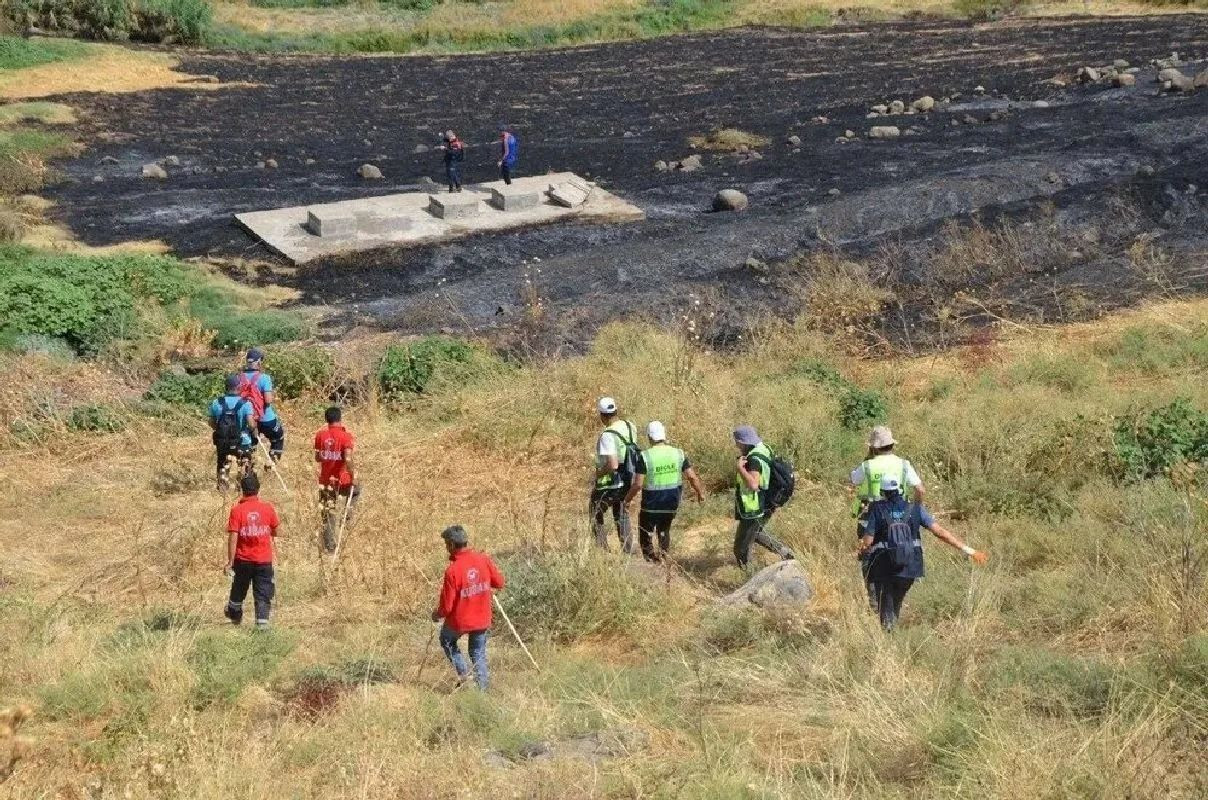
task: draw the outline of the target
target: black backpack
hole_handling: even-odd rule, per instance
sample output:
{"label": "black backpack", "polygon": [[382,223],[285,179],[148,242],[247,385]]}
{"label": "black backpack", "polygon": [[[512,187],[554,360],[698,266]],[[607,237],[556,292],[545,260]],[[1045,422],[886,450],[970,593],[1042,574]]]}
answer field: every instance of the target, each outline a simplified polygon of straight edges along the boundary
{"label": "black backpack", "polygon": [[764,495],[764,513],[769,513],[786,505],[795,491],[796,475],[794,467],[789,461],[772,453],[771,460],[760,454],[750,454],[750,457],[762,461],[770,465],[770,471],[768,487]]}
{"label": "black backpack", "polygon": [[245,398],[241,398],[232,406],[227,403],[225,397],[218,400],[221,412],[216,422],[215,439],[217,446],[224,451],[234,451],[240,447],[242,438],[243,428],[239,420],[239,414],[244,405],[250,402]]}
{"label": "black backpack", "polygon": [[898,570],[908,568],[915,559],[919,538],[919,529],[916,523],[918,516],[915,505],[911,504],[903,516],[899,517],[892,512],[886,515],[885,551],[892,567]]}
{"label": "black backpack", "polygon": [[641,456],[641,452],[636,443],[636,432],[631,422],[625,422],[633,439],[628,439],[617,431],[606,428],[606,432],[614,435],[626,445],[624,458],[618,461],[617,474],[621,481],[623,488],[628,489],[632,484],[637,471],[637,461]]}

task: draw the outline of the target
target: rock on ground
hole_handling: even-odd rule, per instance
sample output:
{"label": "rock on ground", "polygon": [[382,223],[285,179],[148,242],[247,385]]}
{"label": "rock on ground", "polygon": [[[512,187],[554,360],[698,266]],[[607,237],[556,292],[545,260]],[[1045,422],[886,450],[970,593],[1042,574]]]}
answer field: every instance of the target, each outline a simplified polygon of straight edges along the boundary
{"label": "rock on ground", "polygon": [[357,171],[359,176],[365,180],[376,180],[384,178],[382,171],[377,166],[369,164],[364,164]]}
{"label": "rock on ground", "polygon": [[1185,77],[1180,70],[1172,67],[1168,67],[1160,70],[1157,75],[1156,81],[1160,83],[1173,82],[1180,78]]}
{"label": "rock on ground", "polygon": [[1117,87],[1130,87],[1135,86],[1136,80],[1134,75],[1126,73],[1122,73],[1116,75],[1113,79],[1113,84]]}
{"label": "rock on ground", "polygon": [[684,159],[678,163],[677,168],[682,171],[691,172],[700,169],[703,165],[702,157],[698,154],[694,154]]}
{"label": "rock on ground", "polygon": [[1201,88],[1208,88],[1208,69],[1205,69],[1195,76],[1193,83],[1194,87],[1198,89]]}
{"label": "rock on ground", "polygon": [[869,138],[882,139],[898,138],[901,133],[900,129],[896,126],[872,126],[868,133]]}
{"label": "rock on ground", "polygon": [[572,180],[561,184],[551,184],[547,191],[547,195],[554,204],[567,208],[575,208],[586,203],[590,195],[590,188],[581,182]]}
{"label": "rock on ground", "polygon": [[1195,84],[1193,79],[1185,75],[1180,74],[1169,82],[1169,89],[1173,91],[1190,92],[1195,90]]}
{"label": "rock on ground", "polygon": [[575,759],[591,763],[599,763],[607,759],[622,757],[645,750],[649,745],[649,736],[639,729],[626,726],[618,726],[557,740],[539,740],[523,743],[516,749],[514,757],[510,758],[499,750],[491,750],[483,755],[486,765],[498,768],[507,768],[518,762],[533,761],[551,761],[557,759]]}
{"label": "rock on ground", "polygon": [[161,165],[152,163],[143,165],[141,172],[142,178],[153,179],[165,179],[168,177],[167,173]]}
{"label": "rock on ground", "polygon": [[759,571],[745,584],[737,590],[718,601],[721,605],[734,608],[753,607],[763,608],[806,607],[813,596],[812,587],[806,574],[798,561],[790,560],[775,563]]}
{"label": "rock on ground", "polygon": [[927,95],[919,98],[912,102],[911,107],[914,110],[918,112],[929,112],[933,110],[936,104],[935,99],[931,96]]}
{"label": "rock on ground", "polygon": [[1100,71],[1096,68],[1088,66],[1084,66],[1079,69],[1077,75],[1078,80],[1085,83],[1092,82],[1096,82],[1100,80],[1102,76]]}
{"label": "rock on ground", "polygon": [[712,207],[715,212],[734,211],[741,211],[747,209],[749,205],[749,201],[746,195],[739,191],[734,189],[724,189],[717,192],[712,202]]}
{"label": "rock on ground", "polygon": [[905,103],[900,100],[893,100],[889,105],[888,110],[890,114],[896,115],[903,114],[906,109]]}

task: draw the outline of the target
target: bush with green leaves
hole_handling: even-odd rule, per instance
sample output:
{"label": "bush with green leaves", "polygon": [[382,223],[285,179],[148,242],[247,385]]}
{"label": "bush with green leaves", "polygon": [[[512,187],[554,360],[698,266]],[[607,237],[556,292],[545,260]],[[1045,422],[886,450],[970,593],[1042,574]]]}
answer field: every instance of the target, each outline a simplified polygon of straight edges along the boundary
{"label": "bush with green leaves", "polygon": [[879,390],[866,390],[852,385],[839,396],[838,420],[844,429],[855,431],[861,430],[873,424],[886,421],[888,417],[888,409],[885,397]]}
{"label": "bush with green leaves", "polygon": [[1178,398],[1168,405],[1145,412],[1139,412],[1117,419],[1114,432],[1113,470],[1118,477],[1127,480],[1139,480],[1163,475],[1173,466],[1186,462],[1195,463],[1208,462],[1208,414],[1198,409],[1186,398]]}
{"label": "bush with green leaves", "polygon": [[[0,36],[0,70],[9,70],[22,69],[77,57],[85,51],[86,45],[66,40],[27,39],[20,37]],[[16,21],[15,10],[30,3],[25,0],[15,0],[14,4],[8,7],[9,19]]]}
{"label": "bush with green leaves", "polygon": [[202,318],[202,323],[208,329],[214,331],[214,345],[223,349],[234,350],[261,345],[295,341],[307,338],[311,333],[311,327],[304,318],[293,312],[272,309],[250,312],[239,312],[226,308],[223,313]]}
{"label": "bush with green leaves", "polygon": [[442,336],[426,336],[416,341],[388,347],[378,365],[377,380],[379,389],[385,397],[390,398],[427,393],[439,387],[464,385],[500,366],[497,358],[464,341]]}
{"label": "bush with green leaves", "polygon": [[19,26],[29,25],[88,38],[107,40],[133,40],[151,42],[199,43],[212,21],[213,11],[208,0],[8,0],[3,12],[10,22]]}
{"label": "bush with green leaves", "polygon": [[225,392],[225,377],[223,373],[211,372],[192,374],[180,374],[168,371],[161,374],[145,393],[145,400],[172,406],[181,406],[204,410],[208,408],[210,403]]}
{"label": "bush with green leaves", "polygon": [[307,393],[325,389],[330,386],[335,370],[335,362],[329,350],[321,347],[308,347],[304,348],[270,351],[266,356],[264,370],[272,376],[275,395],[282,399],[295,399]]}
{"label": "bush with green leaves", "polygon": [[192,702],[199,709],[215,704],[229,704],[238,699],[245,687],[255,682],[263,682],[271,678],[279,662],[294,649],[294,637],[274,629],[251,636],[231,636],[225,631],[205,633],[197,637],[194,647],[187,660],[196,676]]}
{"label": "bush with green leaves", "polygon": [[90,404],[73,408],[67,420],[67,427],[72,430],[95,433],[114,433],[122,431],[126,425],[126,415],[114,407],[102,404]]}
{"label": "bush with green leaves", "polygon": [[1025,646],[1008,646],[999,651],[989,669],[989,684],[993,690],[1016,693],[1022,696],[1025,705],[1036,712],[1052,716],[1070,715],[1081,718],[1097,716],[1105,712],[1110,705],[1117,676],[1110,666],[1094,658],[1080,658],[1063,654],[1048,648]]}

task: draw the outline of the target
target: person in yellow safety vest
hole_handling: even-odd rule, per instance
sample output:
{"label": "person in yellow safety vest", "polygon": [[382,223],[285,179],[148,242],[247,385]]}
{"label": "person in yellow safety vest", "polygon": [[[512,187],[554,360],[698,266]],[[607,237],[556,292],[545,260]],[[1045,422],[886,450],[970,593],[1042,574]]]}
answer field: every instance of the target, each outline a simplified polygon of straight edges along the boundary
{"label": "person in yellow safety vest", "polygon": [[611,397],[603,397],[598,400],[597,406],[601,422],[605,427],[598,438],[595,450],[595,479],[589,503],[591,524],[596,543],[603,549],[608,550],[608,541],[605,526],[604,512],[611,510],[623,551],[633,553],[633,541],[625,498],[633,478],[633,466],[639,452],[636,442],[636,430],[632,423],[619,418],[617,402]]}
{"label": "person in yellow safety vest", "polygon": [[772,513],[766,509],[766,494],[771,476],[772,451],[762,441],[753,426],[743,425],[733,430],[733,438],[739,454],[736,464],[735,495],[735,516],[737,523],[733,551],[739,567],[747,569],[751,546],[756,543],[780,556],[784,560],[794,559],[793,550],[766,532],[765,526]]}
{"label": "person in yellow safety vest", "polygon": [[[850,473],[850,492],[853,498],[852,513],[857,521],[856,532],[857,538],[864,537],[867,517],[870,505],[882,499],[882,479],[890,477],[895,478],[905,500],[914,503],[921,503],[925,494],[924,486],[912,464],[893,452],[896,442],[889,426],[880,425],[873,428],[869,437],[867,458]],[[867,587],[869,603],[875,611],[878,607],[878,591],[870,576],[870,559],[864,556],[861,560],[861,571]]]}
{"label": "person in yellow safety vest", "polygon": [[[645,559],[652,562],[662,561],[670,549],[670,530],[680,504],[684,479],[690,484],[697,502],[703,502],[704,496],[701,481],[683,451],[668,444],[665,426],[659,420],[648,423],[647,434],[652,446],[641,453],[636,465],[636,475],[625,499],[627,507],[640,491],[642,496],[638,520],[640,546]],[[653,546],[657,536],[658,550]]]}

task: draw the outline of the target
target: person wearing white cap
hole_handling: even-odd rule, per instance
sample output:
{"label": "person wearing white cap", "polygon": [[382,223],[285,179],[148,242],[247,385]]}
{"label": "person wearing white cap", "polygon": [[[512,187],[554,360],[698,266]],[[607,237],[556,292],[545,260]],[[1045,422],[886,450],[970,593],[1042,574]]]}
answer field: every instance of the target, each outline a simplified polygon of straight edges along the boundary
{"label": "person wearing white cap", "polygon": [[736,465],[735,517],[737,521],[733,550],[738,566],[747,569],[751,546],[756,543],[780,556],[784,560],[794,559],[793,551],[765,530],[766,523],[772,512],[767,504],[767,492],[771,480],[773,455],[771,450],[761,439],[751,425],[742,425],[733,430],[733,438],[739,454]]}
{"label": "person wearing white cap", "polygon": [[[853,498],[852,513],[857,521],[856,536],[863,536],[863,525],[870,505],[881,498],[884,479],[888,476],[896,477],[899,487],[904,487],[908,499],[920,503],[925,493],[922,481],[909,461],[898,456],[893,452],[896,442],[889,426],[879,425],[872,429],[869,437],[867,458],[850,473],[850,491]],[[868,577],[868,560],[861,561],[862,572],[867,585],[870,606],[875,610],[877,606],[877,591]]]}
{"label": "person wearing white cap", "polygon": [[937,523],[929,512],[919,503],[909,503],[903,496],[898,476],[886,475],[879,481],[883,497],[872,503],[865,520],[858,556],[868,564],[866,573],[870,586],[875,587],[875,599],[882,626],[886,631],[892,631],[898,620],[904,598],[915,580],[925,577],[921,531],[925,527],[942,541],[964,553],[977,565],[985,565],[988,555],[969,546]]}
{"label": "person wearing white cap", "polygon": [[[670,550],[670,530],[680,504],[685,477],[693,491],[697,502],[703,502],[704,494],[700,480],[683,451],[668,444],[665,426],[659,421],[651,421],[647,427],[647,434],[652,446],[643,451],[637,461],[635,478],[625,498],[626,507],[641,492],[642,497],[638,521],[640,547],[647,561],[660,562]],[[657,536],[658,550],[653,546]]]}
{"label": "person wearing white cap", "polygon": [[605,427],[598,438],[595,450],[595,480],[591,494],[589,508],[592,528],[597,544],[604,549],[609,549],[604,519],[606,511],[611,510],[623,551],[633,553],[633,543],[625,497],[633,479],[639,454],[636,429],[632,423],[619,418],[617,402],[611,397],[601,397],[597,403],[600,420]]}

